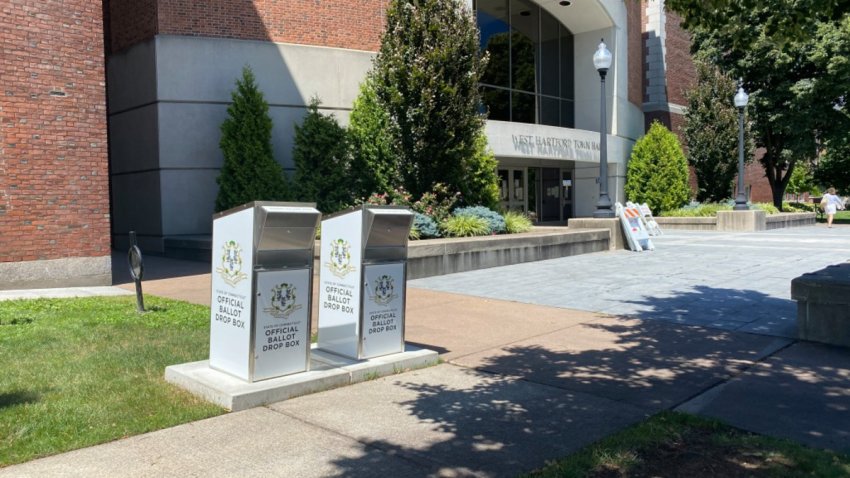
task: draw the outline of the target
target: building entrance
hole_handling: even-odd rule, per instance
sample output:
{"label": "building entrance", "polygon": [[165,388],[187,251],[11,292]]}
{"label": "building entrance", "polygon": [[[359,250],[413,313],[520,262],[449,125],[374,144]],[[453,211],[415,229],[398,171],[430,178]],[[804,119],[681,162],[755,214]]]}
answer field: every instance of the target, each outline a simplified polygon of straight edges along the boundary
{"label": "building entrance", "polygon": [[549,222],[566,221],[573,216],[573,200],[572,171],[558,168],[539,168],[539,174],[534,175],[539,177],[540,203],[538,211],[539,222]]}
{"label": "building entrance", "polygon": [[526,168],[513,168],[509,169],[498,169],[500,188],[500,204],[503,210],[508,210],[518,211],[524,213],[528,211],[528,195],[527,197],[528,186]]}
{"label": "building entrance", "polygon": [[505,168],[498,171],[500,182],[500,205],[505,210],[512,210],[528,213],[534,221],[539,223],[552,222],[562,222],[573,217],[573,197],[572,170],[559,168]]}

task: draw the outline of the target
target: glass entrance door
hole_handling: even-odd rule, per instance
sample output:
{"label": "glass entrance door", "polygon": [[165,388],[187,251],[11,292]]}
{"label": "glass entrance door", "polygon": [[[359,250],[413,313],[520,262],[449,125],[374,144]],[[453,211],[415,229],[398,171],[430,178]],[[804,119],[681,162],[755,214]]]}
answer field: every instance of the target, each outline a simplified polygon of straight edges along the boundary
{"label": "glass entrance door", "polygon": [[542,168],[541,175],[541,205],[539,218],[540,222],[555,222],[561,220],[561,202],[560,169],[556,168]]}
{"label": "glass entrance door", "polygon": [[561,174],[562,184],[561,182],[562,196],[562,211],[563,209],[562,220],[565,221],[573,217],[573,194],[572,175],[572,171],[562,169]]}
{"label": "glass entrance door", "polygon": [[511,169],[499,169],[500,193],[500,204],[503,209],[523,212],[527,212],[527,200],[526,196],[527,188],[526,168],[513,168]]}
{"label": "glass entrance door", "polygon": [[573,216],[573,195],[572,170],[557,168],[533,168],[528,171],[529,178],[535,182],[529,185],[534,194],[529,196],[534,202],[530,208],[536,213],[536,221],[541,223],[548,222],[561,222],[566,221]]}

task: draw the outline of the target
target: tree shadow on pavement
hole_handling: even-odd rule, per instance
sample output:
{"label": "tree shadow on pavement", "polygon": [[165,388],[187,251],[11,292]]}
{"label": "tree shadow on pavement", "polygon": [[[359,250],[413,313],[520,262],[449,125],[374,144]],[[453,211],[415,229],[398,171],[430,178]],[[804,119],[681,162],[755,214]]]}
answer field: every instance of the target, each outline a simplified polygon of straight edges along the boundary
{"label": "tree shadow on pavement", "polygon": [[779,298],[754,290],[718,288],[703,286],[695,286],[687,291],[679,291],[674,295],[667,297],[645,297],[639,300],[627,300],[622,302],[638,306],[641,310],[631,315],[640,319],[659,320],[681,324],[687,324],[729,330],[735,330],[787,337],[796,336],[796,303],[792,300]]}
{"label": "tree shadow on pavement", "polygon": [[[776,338],[678,324],[608,317],[491,350],[460,357],[445,366],[379,380],[382,390],[367,407],[385,407],[396,426],[391,430],[366,424],[359,428],[359,440],[370,451],[380,450],[384,455],[402,458],[405,463],[420,466],[418,473],[445,476],[512,476],[544,465],[546,461],[566,456],[586,445],[658,411],[674,407],[750,367],[776,346]],[[372,452],[361,459],[341,459],[335,462],[341,476],[361,476]],[[396,406],[386,408],[387,400]]]}

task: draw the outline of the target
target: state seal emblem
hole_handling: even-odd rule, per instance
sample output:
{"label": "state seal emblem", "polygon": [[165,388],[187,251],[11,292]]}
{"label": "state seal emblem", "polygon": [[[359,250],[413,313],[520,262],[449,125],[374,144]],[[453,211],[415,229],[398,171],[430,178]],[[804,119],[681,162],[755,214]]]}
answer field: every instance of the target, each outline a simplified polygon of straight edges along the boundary
{"label": "state seal emblem", "polygon": [[380,275],[374,282],[374,286],[370,294],[371,298],[376,304],[383,305],[387,305],[398,296],[394,292],[394,277],[387,275]]}
{"label": "state seal emblem", "polygon": [[216,271],[228,285],[235,286],[239,282],[247,278],[247,274],[242,272],[242,249],[236,241],[231,240],[224,243],[221,259],[221,267],[217,268]]}
{"label": "state seal emblem", "polygon": [[296,289],[294,285],[282,283],[271,289],[271,295],[270,306],[264,309],[266,313],[276,318],[282,319],[286,319],[294,312],[302,308],[302,305],[296,303]]}
{"label": "state seal emblem", "polygon": [[355,267],[351,265],[351,254],[350,250],[351,246],[349,242],[342,239],[337,239],[330,242],[330,260],[326,265],[331,273],[341,278],[345,277],[349,273],[355,270]]}

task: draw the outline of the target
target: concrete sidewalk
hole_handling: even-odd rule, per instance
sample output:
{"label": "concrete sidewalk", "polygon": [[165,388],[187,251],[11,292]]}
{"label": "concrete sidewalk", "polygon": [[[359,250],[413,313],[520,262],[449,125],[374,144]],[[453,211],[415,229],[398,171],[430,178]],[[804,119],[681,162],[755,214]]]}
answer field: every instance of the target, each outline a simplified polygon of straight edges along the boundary
{"label": "concrete sidewalk", "polygon": [[[764,233],[753,238],[690,234],[669,234],[652,254],[594,254],[537,263],[536,288],[549,284],[553,289],[522,302],[474,296],[526,271],[522,265],[443,277],[459,294],[413,287],[408,290],[407,341],[439,351],[446,364],[201,421],[1,469],[0,476],[515,476],[573,452],[598,439],[661,410],[675,408],[716,417],[741,428],[792,439],[815,446],[850,451],[850,351],[789,339],[781,326],[756,334],[704,320],[695,324],[646,311],[613,315],[536,303],[535,297],[608,295],[608,288],[582,289],[582,282],[564,279],[565,270],[582,270],[588,278],[604,271],[642,271],[671,253],[677,278],[657,281],[692,291],[700,287],[719,288],[706,268],[696,268],[686,261],[717,262],[711,250],[732,258],[747,256],[758,242],[783,255],[769,270],[758,261],[739,261],[733,270],[719,267],[724,277],[750,277],[730,297],[748,296],[755,304],[738,300],[734,307],[724,307],[721,291],[713,305],[727,322],[746,323],[737,316],[759,309],[782,311],[786,303],[778,284],[790,285],[788,274],[820,268],[820,263],[850,258],[850,243],[839,227],[827,236],[817,229],[796,235]],[[209,300],[209,275],[196,274],[147,282],[144,291],[203,303]],[[662,301],[670,291],[638,277],[645,296],[613,296],[619,301]],[[683,317],[700,312],[699,297],[689,297],[679,312]],[[841,239],[834,256],[823,251],[837,237]],[[522,280],[503,291],[521,295]],[[803,237],[814,239],[795,249],[792,244]]]}

